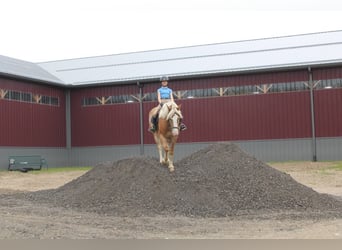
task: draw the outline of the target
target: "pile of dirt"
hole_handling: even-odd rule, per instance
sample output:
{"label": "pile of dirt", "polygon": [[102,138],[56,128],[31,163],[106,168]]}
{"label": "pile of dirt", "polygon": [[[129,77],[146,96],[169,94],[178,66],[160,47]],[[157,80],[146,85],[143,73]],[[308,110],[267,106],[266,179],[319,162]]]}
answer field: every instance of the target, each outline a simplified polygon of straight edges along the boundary
{"label": "pile of dirt", "polygon": [[55,206],[59,206],[116,216],[144,216],[167,215],[181,215],[199,217],[219,217],[266,212],[288,211],[303,212],[342,211],[342,203],[328,195],[318,193],[311,189],[297,182],[287,174],[273,168],[242,151],[237,145],[230,143],[217,143],[198,151],[175,164],[175,172],[170,173],[166,166],[161,166],[157,159],[146,157],[136,157],[113,162],[103,163],[98,165],[80,177],[57,189],[36,192],[26,194],[28,198],[37,202],[47,202]]}

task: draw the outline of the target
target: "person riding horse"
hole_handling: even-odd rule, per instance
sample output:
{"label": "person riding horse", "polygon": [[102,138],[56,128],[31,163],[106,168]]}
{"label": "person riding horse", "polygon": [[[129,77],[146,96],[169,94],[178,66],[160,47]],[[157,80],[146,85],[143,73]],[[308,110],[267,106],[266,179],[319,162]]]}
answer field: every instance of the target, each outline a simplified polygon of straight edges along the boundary
{"label": "person riding horse", "polygon": [[[163,104],[170,101],[174,102],[173,94],[171,89],[168,86],[168,77],[163,75],[160,79],[161,83],[162,86],[157,90],[158,104],[159,102],[158,108],[156,108],[149,119],[149,127],[148,131],[152,133],[154,133],[157,129],[157,124],[158,114]],[[181,132],[187,128],[184,123],[181,123],[180,128]]]}

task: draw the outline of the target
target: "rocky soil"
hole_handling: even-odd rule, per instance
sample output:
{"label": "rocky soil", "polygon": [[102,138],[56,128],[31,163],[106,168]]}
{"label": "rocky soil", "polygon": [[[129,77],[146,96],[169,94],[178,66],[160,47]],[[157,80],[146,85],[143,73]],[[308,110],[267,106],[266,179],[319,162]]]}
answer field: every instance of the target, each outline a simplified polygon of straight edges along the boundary
{"label": "rocky soil", "polygon": [[156,159],[144,157],[131,158],[112,163],[105,163],[97,166],[84,175],[57,189],[27,194],[25,197],[38,203],[47,203],[59,206],[83,211],[109,215],[130,217],[163,215],[168,216],[180,215],[194,217],[221,217],[237,215],[248,215],[284,211],[290,212],[317,213],[324,212],[325,216],[331,213],[335,216],[342,216],[342,203],[328,195],[318,193],[312,189],[297,182],[289,175],[275,169],[247,154],[234,144],[226,143],[218,143],[201,150],[178,162],[176,172],[170,174],[166,167],[162,168]]}
{"label": "rocky soil", "polygon": [[[279,167],[272,167],[247,154],[234,144],[228,143],[217,143],[199,151],[176,163],[176,171],[172,174],[154,158],[138,157],[112,162],[101,163],[91,170],[56,188],[28,192],[16,191],[0,186],[0,222],[3,227],[0,238],[181,238],[318,238],[316,237],[338,238],[342,237],[342,203],[341,196],[321,193],[306,185],[300,183]],[[313,232],[312,225],[319,225],[326,233]],[[339,222],[336,226],[333,222]],[[300,231],[304,228],[309,230]]]}

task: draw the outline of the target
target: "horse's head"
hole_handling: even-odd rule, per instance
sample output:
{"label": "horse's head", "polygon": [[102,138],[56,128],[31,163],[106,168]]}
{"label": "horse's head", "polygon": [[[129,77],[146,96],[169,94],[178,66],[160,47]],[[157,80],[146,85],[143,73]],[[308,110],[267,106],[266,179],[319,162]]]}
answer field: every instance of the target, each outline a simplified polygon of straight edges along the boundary
{"label": "horse's head", "polygon": [[181,105],[178,105],[174,102],[170,101],[170,102],[165,103],[162,107],[159,114],[159,118],[160,118],[164,119],[168,121],[171,129],[172,131],[172,135],[176,136],[177,135],[179,134],[180,123],[183,118],[181,111]]}
{"label": "horse's head", "polygon": [[172,135],[177,136],[179,133],[180,129],[180,125],[181,121],[183,118],[181,111],[181,105],[177,105],[177,104],[173,102],[168,106],[168,109],[169,111],[167,115],[166,120],[169,121],[171,129],[172,129]]}

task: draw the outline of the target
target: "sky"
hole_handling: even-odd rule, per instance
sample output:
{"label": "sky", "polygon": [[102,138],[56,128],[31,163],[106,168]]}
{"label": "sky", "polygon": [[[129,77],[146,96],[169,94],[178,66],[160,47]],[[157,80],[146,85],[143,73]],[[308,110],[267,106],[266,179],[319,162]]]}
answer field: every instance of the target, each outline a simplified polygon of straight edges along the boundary
{"label": "sky", "polygon": [[54,0],[1,0],[0,27],[0,55],[32,62],[41,62],[124,53],[217,43],[274,37],[327,31],[342,30],[342,0],[289,0],[285,1],[267,0]]}

